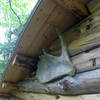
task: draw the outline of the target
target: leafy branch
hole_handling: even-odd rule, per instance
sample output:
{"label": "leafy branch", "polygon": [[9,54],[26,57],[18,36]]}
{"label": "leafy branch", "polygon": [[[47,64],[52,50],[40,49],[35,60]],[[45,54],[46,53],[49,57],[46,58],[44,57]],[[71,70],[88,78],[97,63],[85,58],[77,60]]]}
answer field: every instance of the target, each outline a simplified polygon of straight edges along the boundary
{"label": "leafy branch", "polygon": [[22,25],[21,19],[20,18],[17,14],[12,7],[11,0],[9,0],[10,9],[11,9],[14,14],[15,14],[19,21],[20,25]]}

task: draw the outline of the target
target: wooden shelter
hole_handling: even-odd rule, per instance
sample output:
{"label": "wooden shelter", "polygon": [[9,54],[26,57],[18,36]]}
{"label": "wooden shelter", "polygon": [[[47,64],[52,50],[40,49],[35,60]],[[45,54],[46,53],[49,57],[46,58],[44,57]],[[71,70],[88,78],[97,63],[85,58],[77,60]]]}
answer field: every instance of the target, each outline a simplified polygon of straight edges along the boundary
{"label": "wooden shelter", "polygon": [[[8,65],[4,73],[2,83],[0,87],[0,91],[1,95],[6,96],[10,96],[12,100],[38,100],[43,99],[48,100],[50,99],[55,100],[59,99],[64,100],[66,99],[66,97],[71,100],[73,99],[80,100],[90,100],[95,99],[99,100],[100,92],[100,85],[99,87],[100,79],[100,52],[99,54],[100,48],[100,14],[100,4],[99,0],[39,0],[36,6],[33,10],[31,15],[28,21],[27,22],[25,29],[21,35],[11,57],[11,58],[8,63]],[[71,76],[67,76],[61,77],[48,83],[41,83],[35,76],[36,72],[38,71],[33,69],[36,67],[38,62],[38,57],[42,54],[42,50],[45,49],[49,54],[57,56],[61,53],[61,50],[60,41],[57,36],[56,32],[52,26],[51,24],[52,24],[56,25],[63,34],[66,41],[69,53],[71,60],[74,65],[76,70],[74,76],[70,77]],[[35,61],[36,64],[32,63],[32,64],[36,66],[29,66],[31,65],[27,62],[32,62],[30,61]],[[79,95],[82,94],[82,96],[75,96]],[[74,97],[71,97],[71,95],[74,95]],[[89,94],[94,94],[92,95],[87,95]],[[48,71],[46,72],[49,72],[49,68]],[[54,95],[49,95],[52,94]]]}

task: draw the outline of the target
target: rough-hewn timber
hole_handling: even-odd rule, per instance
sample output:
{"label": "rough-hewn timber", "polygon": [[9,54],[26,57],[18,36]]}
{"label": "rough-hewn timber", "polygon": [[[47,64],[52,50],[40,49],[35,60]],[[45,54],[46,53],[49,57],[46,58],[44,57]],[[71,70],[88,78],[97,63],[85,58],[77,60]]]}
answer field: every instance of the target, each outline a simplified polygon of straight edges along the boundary
{"label": "rough-hewn timber", "polygon": [[100,0],[90,0],[90,2],[88,4],[88,8],[91,13],[93,13],[100,9]]}
{"label": "rough-hewn timber", "polygon": [[20,92],[16,92],[12,94],[16,96],[17,97],[13,97],[12,95],[11,100],[100,100],[100,94],[88,95],[74,96],[68,96],[54,95],[40,94],[30,93]]}
{"label": "rough-hewn timber", "polygon": [[95,69],[100,68],[100,61],[99,63],[100,59],[100,47],[95,49],[88,51],[90,52],[84,52],[71,58],[74,65],[75,65],[77,72],[77,73],[82,72],[83,72]]}
{"label": "rough-hewn timber", "polygon": [[86,72],[77,74],[73,77],[65,77],[61,79],[56,80],[50,83],[45,84],[41,84],[38,80],[32,81],[27,81],[19,83],[19,89],[22,91],[30,92],[43,93],[53,94],[68,95],[76,95],[83,94],[96,93],[100,93],[100,69],[96,69],[96,70]]}

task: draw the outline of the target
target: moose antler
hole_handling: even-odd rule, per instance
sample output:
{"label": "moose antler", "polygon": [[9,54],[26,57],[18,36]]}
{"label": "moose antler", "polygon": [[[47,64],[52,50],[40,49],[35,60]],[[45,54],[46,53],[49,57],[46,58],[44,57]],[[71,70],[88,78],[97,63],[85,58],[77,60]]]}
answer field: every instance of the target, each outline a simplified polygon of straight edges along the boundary
{"label": "moose antler", "polygon": [[52,27],[53,25],[53,27],[56,31],[61,41],[62,51],[61,56],[57,57],[58,56],[53,56],[44,52],[44,55],[40,56],[40,60],[38,64],[38,67],[36,75],[38,79],[38,81],[39,79],[41,83],[46,83],[54,80],[55,79],[65,76],[73,76],[75,72],[75,68],[70,59],[68,53],[66,45],[66,43],[62,34],[57,27],[53,24]]}

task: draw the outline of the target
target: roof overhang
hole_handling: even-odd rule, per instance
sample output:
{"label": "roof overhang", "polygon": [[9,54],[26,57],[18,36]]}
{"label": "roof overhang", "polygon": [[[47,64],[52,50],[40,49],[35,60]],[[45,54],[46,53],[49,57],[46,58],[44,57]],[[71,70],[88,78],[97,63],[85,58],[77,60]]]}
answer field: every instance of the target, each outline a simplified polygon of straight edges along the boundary
{"label": "roof overhang", "polygon": [[[31,15],[26,25],[25,29],[20,37],[18,41],[15,49],[12,55],[10,60],[9,61],[8,65],[4,74],[3,81],[4,82],[15,83],[22,79],[29,71],[27,68],[15,65],[15,66],[13,65],[14,59],[15,59],[17,55],[22,55],[34,57],[39,55],[43,49],[49,46],[57,37],[57,36],[54,30],[50,24],[52,23],[58,26],[61,31],[64,31],[69,28],[73,25],[77,23],[80,19],[79,19],[74,15],[73,14],[69,9],[66,9],[58,4],[56,1],[57,0],[39,0],[34,10],[33,10]],[[87,3],[90,0],[79,0],[83,5]],[[2,86],[0,89],[0,92],[2,92]],[[7,89],[10,90],[12,89]],[[8,90],[3,90],[6,91]]]}

